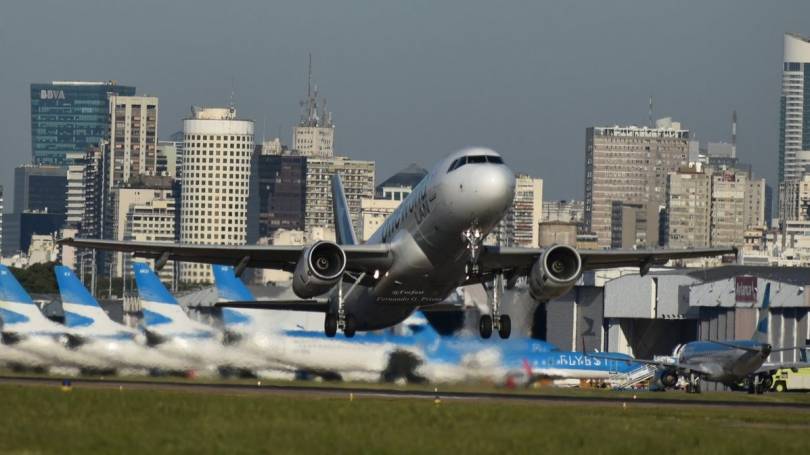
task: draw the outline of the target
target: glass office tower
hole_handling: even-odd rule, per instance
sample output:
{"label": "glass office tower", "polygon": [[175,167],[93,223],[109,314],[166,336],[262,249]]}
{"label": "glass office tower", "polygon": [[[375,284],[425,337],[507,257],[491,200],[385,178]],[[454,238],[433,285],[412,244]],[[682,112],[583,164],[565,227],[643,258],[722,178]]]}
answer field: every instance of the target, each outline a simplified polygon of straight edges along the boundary
{"label": "glass office tower", "polygon": [[135,87],[118,85],[114,82],[55,81],[50,83],[39,83],[31,84],[31,114],[32,156],[34,164],[66,165],[68,152],[82,152],[93,146],[97,146],[100,140],[106,136],[109,129],[109,116],[108,95],[115,94],[131,96],[135,94]]}

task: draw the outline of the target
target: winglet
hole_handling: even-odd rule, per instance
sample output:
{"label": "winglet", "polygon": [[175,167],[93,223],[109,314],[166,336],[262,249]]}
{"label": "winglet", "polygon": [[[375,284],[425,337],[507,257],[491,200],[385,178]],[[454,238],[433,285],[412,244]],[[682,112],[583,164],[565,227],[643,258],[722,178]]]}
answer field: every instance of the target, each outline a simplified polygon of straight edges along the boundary
{"label": "winglet", "polygon": [[770,288],[771,284],[767,282],[763,299],[763,303],[760,312],[760,317],[756,327],[756,330],[752,338],[755,341],[762,343],[767,342],[768,334],[770,299]]}
{"label": "winglet", "polygon": [[358,243],[353,227],[350,213],[343,186],[341,178],[336,172],[331,178],[333,209],[334,220],[336,240],[339,245],[354,245]]}

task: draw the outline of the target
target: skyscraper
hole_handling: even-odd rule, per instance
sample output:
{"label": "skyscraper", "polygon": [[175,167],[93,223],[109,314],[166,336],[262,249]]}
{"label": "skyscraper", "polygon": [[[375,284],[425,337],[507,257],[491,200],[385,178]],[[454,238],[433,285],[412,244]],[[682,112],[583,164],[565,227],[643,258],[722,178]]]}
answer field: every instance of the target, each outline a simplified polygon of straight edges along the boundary
{"label": "skyscraper", "polygon": [[586,231],[597,234],[599,247],[611,247],[612,237],[611,221],[614,201],[632,204],[642,204],[656,210],[665,206],[667,174],[674,171],[687,162],[689,150],[689,132],[668,118],[657,121],[656,128],[638,127],[591,127],[586,130],[586,160],[584,221]]}
{"label": "skyscraper", "polygon": [[[184,130],[183,184],[180,213],[180,239],[182,243],[201,244],[240,245],[247,241],[247,209],[251,160],[254,149],[254,122],[247,120],[241,120],[236,117],[235,108],[226,108],[192,108],[192,118],[184,119]],[[211,282],[211,267],[205,264],[183,263],[180,269],[180,279],[184,282]]]}
{"label": "skyscraper", "polygon": [[32,158],[35,164],[65,165],[66,154],[72,152],[83,152],[107,136],[110,124],[108,109],[108,98],[110,94],[134,95],[136,87],[120,86],[115,82],[56,81],[49,83],[35,83],[30,85]]}
{"label": "skyscraper", "polygon": [[[779,190],[780,197],[789,189],[785,188],[786,182],[794,182],[801,179],[803,175],[810,172],[810,38],[787,32],[784,36],[784,52],[780,109],[778,164]],[[785,206],[780,202],[780,223],[793,219],[791,212],[782,210]]]}
{"label": "skyscraper", "polygon": [[110,188],[115,187],[127,182],[132,176],[141,175],[155,175],[157,167],[157,135],[158,113],[158,98],[146,96],[129,96],[111,95],[109,99],[109,113],[111,120],[109,137],[111,157],[107,162]]}
{"label": "skyscraper", "polygon": [[809,170],[810,162],[810,96],[808,92],[810,88],[810,39],[796,34],[789,33],[784,35],[784,55],[781,98],[780,103],[779,173],[779,182],[798,179]]}
{"label": "skyscraper", "polygon": [[344,157],[338,156],[329,158],[323,158],[311,157],[307,158],[306,183],[305,230],[310,231],[314,228],[319,227],[327,229],[334,229],[334,219],[332,208],[331,176],[337,173],[341,176],[346,197],[356,233],[362,232],[360,212],[362,199],[374,197],[375,161],[354,160]]}

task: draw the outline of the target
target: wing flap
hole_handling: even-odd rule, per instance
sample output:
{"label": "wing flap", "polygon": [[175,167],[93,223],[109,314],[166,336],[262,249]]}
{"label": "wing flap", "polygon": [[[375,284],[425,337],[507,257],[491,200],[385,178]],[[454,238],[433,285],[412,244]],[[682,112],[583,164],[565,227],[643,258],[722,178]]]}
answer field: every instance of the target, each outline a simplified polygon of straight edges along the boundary
{"label": "wing flap", "polygon": [[331,307],[327,300],[268,300],[266,301],[240,301],[220,302],[215,304],[215,307],[222,308],[261,309],[311,312],[327,313]]}

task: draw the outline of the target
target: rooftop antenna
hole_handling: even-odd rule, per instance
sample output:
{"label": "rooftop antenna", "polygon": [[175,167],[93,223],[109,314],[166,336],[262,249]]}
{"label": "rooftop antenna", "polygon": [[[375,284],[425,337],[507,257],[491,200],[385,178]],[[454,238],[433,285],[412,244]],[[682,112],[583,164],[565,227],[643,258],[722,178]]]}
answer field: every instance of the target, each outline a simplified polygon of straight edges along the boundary
{"label": "rooftop antenna", "polygon": [[650,95],[649,100],[648,123],[650,128],[653,128],[653,100],[652,95]]}
{"label": "rooftop antenna", "polygon": [[312,76],[312,56],[311,52],[309,53],[308,54],[308,68],[307,89],[307,97],[309,100],[310,94],[311,96]]}
{"label": "rooftop antenna", "polygon": [[235,112],[235,104],[234,100],[235,96],[235,80],[234,76],[232,76],[231,81],[231,91],[228,105],[231,112]]}
{"label": "rooftop antenna", "polygon": [[731,138],[732,150],[733,157],[736,157],[736,141],[737,119],[737,115],[736,110],[733,110],[732,117],[732,134]]}

